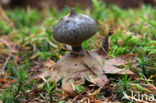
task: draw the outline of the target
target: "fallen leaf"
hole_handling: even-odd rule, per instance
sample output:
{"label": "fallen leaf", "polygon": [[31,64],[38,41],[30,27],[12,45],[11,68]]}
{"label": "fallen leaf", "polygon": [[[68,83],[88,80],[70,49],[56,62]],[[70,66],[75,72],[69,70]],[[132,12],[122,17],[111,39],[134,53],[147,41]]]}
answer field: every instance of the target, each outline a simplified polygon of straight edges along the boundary
{"label": "fallen leaf", "polygon": [[119,68],[119,66],[121,66],[125,64],[126,62],[127,61],[119,57],[111,59],[109,59],[105,60],[104,64],[105,63],[103,66],[103,69],[106,74],[135,74],[133,72],[128,69],[122,68],[124,69]]}
{"label": "fallen leaf", "polygon": [[120,69],[112,65],[108,65],[106,64],[103,68],[104,72],[107,74],[135,74],[133,72],[127,69]]}

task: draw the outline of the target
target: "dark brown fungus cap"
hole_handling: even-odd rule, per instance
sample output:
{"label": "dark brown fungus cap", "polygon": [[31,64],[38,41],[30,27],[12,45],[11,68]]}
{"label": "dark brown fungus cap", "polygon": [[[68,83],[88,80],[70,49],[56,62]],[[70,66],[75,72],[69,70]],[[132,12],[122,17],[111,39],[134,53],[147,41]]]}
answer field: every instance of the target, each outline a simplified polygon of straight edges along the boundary
{"label": "dark brown fungus cap", "polygon": [[88,16],[83,14],[77,14],[75,10],[73,9],[72,9],[69,15],[63,17],[54,28],[53,35],[56,41],[57,40],[59,42],[69,44],[73,46],[76,45],[81,45],[81,44],[83,41],[88,39],[96,33],[97,29],[97,24],[95,20]]}

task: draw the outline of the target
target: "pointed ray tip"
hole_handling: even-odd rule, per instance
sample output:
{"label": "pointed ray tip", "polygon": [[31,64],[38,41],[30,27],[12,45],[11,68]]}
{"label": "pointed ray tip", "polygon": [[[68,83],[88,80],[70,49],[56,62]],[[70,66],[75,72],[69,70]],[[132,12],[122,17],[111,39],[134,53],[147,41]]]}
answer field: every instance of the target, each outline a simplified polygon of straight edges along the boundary
{"label": "pointed ray tip", "polygon": [[76,10],[73,8],[72,7],[69,15],[70,16],[72,16],[77,14]]}

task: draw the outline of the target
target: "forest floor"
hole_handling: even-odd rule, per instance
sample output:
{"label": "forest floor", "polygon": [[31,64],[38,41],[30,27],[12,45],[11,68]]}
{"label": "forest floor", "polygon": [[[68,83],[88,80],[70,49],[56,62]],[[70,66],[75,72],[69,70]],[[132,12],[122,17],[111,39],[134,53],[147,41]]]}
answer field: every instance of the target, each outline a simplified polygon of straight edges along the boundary
{"label": "forest floor", "polygon": [[[108,57],[111,58],[119,57],[124,55],[126,57],[125,60],[131,58],[136,61],[132,63],[127,60],[127,63],[122,66],[134,72],[134,75],[108,75],[110,82],[108,86],[101,88],[95,87],[97,86],[91,84],[87,85],[77,86],[76,90],[78,94],[74,97],[70,96],[61,89],[61,82],[57,83],[50,83],[47,78],[37,78],[37,76],[47,69],[43,68],[47,66],[49,67],[53,65],[64,55],[69,52],[64,45],[59,43],[54,40],[52,33],[54,27],[60,18],[68,14],[71,9],[67,7],[62,10],[63,11],[59,11],[55,8],[51,9],[46,9],[41,11],[30,8],[25,9],[21,8],[17,8],[5,10],[1,7],[0,10],[0,70],[0,103],[78,103],[87,103],[94,102],[92,103],[117,102],[142,103],[146,102],[152,103],[156,102],[156,10],[150,6],[145,6],[144,4],[141,8],[135,9],[127,9],[125,10],[113,5],[108,7],[100,2],[93,2],[93,9],[82,10],[77,7],[75,8],[77,12],[86,14],[91,16],[98,22],[99,26],[99,30],[96,35],[91,38],[83,43],[83,48],[86,50],[95,50],[100,47],[103,39],[107,34],[109,29],[112,28],[113,30],[113,35],[109,39],[109,46]],[[125,96],[129,97],[127,99],[121,98]]]}

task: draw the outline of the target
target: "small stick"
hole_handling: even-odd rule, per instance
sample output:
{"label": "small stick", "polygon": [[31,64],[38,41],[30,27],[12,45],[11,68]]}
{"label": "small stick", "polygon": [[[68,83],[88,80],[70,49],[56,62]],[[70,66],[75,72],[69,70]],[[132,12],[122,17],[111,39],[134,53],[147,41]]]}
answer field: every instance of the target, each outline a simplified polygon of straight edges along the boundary
{"label": "small stick", "polygon": [[75,97],[72,101],[74,103],[75,103],[77,99],[82,97],[84,93],[81,93]]}
{"label": "small stick", "polygon": [[11,27],[15,27],[14,26],[13,22],[9,19],[2,6],[0,4],[0,13],[4,19],[8,22]]}
{"label": "small stick", "polygon": [[1,70],[0,76],[2,74],[5,69],[8,62],[11,56],[9,56],[5,62]]}
{"label": "small stick", "polygon": [[9,44],[6,40],[0,38],[0,42],[1,42],[6,45],[10,50],[11,48]]}
{"label": "small stick", "polygon": [[55,50],[51,49],[51,51],[55,54],[58,59],[60,59],[60,57],[56,52]]}

